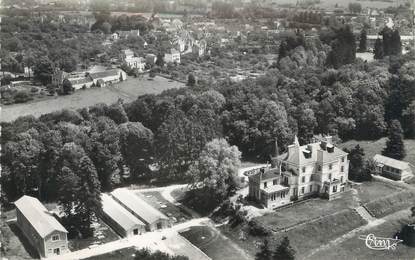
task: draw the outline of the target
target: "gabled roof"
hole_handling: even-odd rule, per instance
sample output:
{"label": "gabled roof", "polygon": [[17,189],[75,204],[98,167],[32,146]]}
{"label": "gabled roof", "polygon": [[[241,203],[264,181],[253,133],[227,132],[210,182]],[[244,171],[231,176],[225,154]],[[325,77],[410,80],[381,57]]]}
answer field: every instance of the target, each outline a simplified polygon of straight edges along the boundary
{"label": "gabled roof", "polygon": [[59,232],[69,233],[44,206],[38,199],[25,195],[18,200],[14,203],[16,207],[24,216],[30,223],[39,235],[43,238],[55,231],[61,231]]}
{"label": "gabled roof", "polygon": [[90,76],[92,79],[96,79],[103,78],[111,76],[118,76],[120,70],[118,69],[112,69],[108,70],[99,72],[91,73]]}
{"label": "gabled roof", "polygon": [[378,163],[381,163],[388,166],[398,169],[403,170],[410,168],[410,166],[408,162],[398,160],[388,157],[378,154],[376,154],[372,159]]}
{"label": "gabled roof", "polygon": [[137,226],[137,225],[144,226],[145,226],[145,223],[144,223],[133,215],[117,202],[110,196],[106,194],[102,194],[101,196],[102,202],[102,209],[105,214],[111,218],[121,226],[124,230],[128,230]]}
{"label": "gabled roof", "polygon": [[[334,161],[338,158],[347,155],[347,153],[331,144],[327,144],[327,147],[332,147],[334,152],[330,152],[326,149],[322,149],[320,142],[316,142],[308,145],[301,146],[294,144],[288,147],[289,152],[285,153],[277,158],[284,161],[290,164],[297,165],[304,165],[309,163],[313,163],[317,162],[326,163]],[[308,158],[304,155],[310,153],[309,147],[312,149],[310,158]]]}
{"label": "gabled roof", "polygon": [[159,211],[150,205],[141,198],[132,192],[124,188],[120,188],[115,190],[110,194],[117,200],[126,207],[132,211],[142,219],[147,224],[152,224],[160,219],[164,219],[168,220],[169,218]]}

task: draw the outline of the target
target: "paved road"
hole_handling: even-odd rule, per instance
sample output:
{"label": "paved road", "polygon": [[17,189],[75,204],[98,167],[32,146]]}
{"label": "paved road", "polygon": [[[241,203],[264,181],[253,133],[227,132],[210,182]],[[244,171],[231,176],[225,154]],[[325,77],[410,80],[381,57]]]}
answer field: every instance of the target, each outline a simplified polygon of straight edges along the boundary
{"label": "paved road", "polygon": [[[193,226],[206,225],[210,220],[207,218],[198,218],[173,226],[173,227],[153,232],[147,232],[142,235],[129,238],[125,238],[97,246],[92,248],[88,248],[76,251],[63,255],[46,258],[49,260],[68,260],[83,259],[94,256],[97,256],[125,248],[134,247],[138,249],[143,248],[148,248],[151,250],[158,250],[174,255],[184,255],[192,259],[209,260],[211,259],[199,249],[177,233],[180,231]],[[163,235],[166,239],[162,239]]]}

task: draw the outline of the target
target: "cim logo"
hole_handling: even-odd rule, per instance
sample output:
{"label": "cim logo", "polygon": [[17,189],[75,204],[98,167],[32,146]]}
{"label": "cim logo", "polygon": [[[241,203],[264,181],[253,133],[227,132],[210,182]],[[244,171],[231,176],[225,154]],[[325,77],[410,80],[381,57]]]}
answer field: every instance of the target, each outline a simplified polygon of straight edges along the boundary
{"label": "cim logo", "polygon": [[362,235],[358,237],[360,238],[358,239],[365,240],[365,244],[369,249],[376,250],[396,250],[398,242],[399,244],[403,240],[390,238],[377,237],[373,234],[369,234],[366,236]]}

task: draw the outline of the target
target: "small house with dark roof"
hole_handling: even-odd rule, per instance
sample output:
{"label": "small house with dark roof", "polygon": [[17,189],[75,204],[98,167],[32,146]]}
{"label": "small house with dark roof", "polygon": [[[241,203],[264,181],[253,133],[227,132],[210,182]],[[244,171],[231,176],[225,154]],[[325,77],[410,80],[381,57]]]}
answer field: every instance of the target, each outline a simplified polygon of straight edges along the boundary
{"label": "small house with dark roof", "polygon": [[37,250],[41,258],[45,258],[70,252],[68,248],[67,234],[68,232],[46,208],[41,203],[37,198],[24,195],[14,203],[16,207],[17,226],[18,226],[31,245]]}

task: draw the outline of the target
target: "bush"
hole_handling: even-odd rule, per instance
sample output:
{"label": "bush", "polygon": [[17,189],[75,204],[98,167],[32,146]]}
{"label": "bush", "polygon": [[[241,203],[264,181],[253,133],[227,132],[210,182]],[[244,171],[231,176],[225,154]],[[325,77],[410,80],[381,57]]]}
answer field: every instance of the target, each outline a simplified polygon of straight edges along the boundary
{"label": "bush", "polygon": [[18,91],[14,97],[15,104],[16,103],[24,103],[28,101],[33,99],[29,94],[27,91],[19,91],[19,93]]}
{"label": "bush", "polygon": [[36,87],[32,87],[30,91],[33,93],[37,93],[38,92],[38,88]]}
{"label": "bush", "polygon": [[266,228],[259,223],[255,220],[252,220],[248,222],[249,234],[253,235],[254,236],[267,236],[271,234],[270,230]]}

